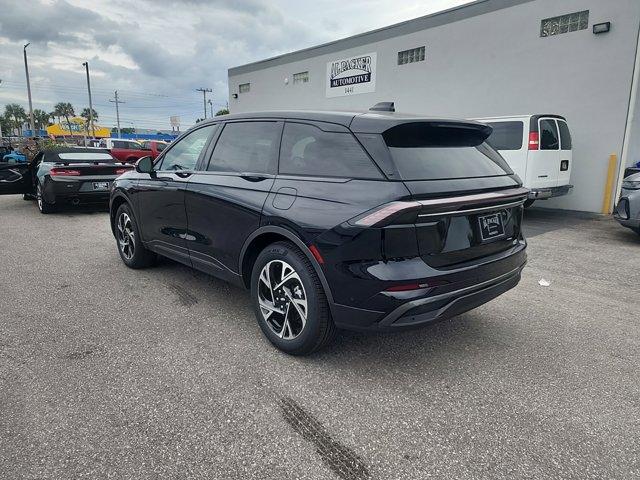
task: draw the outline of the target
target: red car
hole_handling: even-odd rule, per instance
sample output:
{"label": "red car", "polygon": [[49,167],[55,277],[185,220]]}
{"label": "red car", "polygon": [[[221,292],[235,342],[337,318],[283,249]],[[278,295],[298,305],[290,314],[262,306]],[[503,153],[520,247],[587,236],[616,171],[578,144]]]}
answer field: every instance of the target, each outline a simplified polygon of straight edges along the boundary
{"label": "red car", "polygon": [[121,162],[134,163],[140,158],[147,156],[150,156],[150,151],[143,149],[142,145],[137,141],[125,139],[115,139],[109,138],[100,140],[99,147],[108,149],[113,157]]}
{"label": "red car", "polygon": [[157,158],[160,153],[168,146],[168,143],[161,141],[151,140],[153,141],[146,141],[142,142],[142,147],[144,151],[151,152],[146,154],[150,156],[154,159]]}

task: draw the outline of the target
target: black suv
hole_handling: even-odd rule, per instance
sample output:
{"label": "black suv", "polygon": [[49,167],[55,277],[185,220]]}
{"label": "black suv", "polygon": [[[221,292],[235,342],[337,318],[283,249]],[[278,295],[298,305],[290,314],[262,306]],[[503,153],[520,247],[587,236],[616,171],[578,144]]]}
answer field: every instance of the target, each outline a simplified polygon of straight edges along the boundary
{"label": "black suv", "polygon": [[139,160],[135,170],[116,178],[111,191],[111,224],[122,260],[132,269],[151,265],[158,253],[250,290],[260,328],[274,345],[290,354],[308,354],[329,342],[337,328],[388,331],[418,326],[454,316],[489,301],[517,284],[526,260],[526,243],[521,232],[522,206],[528,194],[501,156],[484,142],[491,132],[491,126],[468,121],[438,120],[387,113],[361,113],[288,111],[229,115],[202,122],[175,141],[153,162],[149,156]]}

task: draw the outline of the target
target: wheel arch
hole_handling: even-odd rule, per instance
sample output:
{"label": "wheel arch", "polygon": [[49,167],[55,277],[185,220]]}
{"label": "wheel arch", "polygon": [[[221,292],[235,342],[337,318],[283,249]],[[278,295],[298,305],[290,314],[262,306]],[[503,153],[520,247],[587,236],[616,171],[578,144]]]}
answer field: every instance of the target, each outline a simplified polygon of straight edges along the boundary
{"label": "wheel arch", "polygon": [[116,193],[111,200],[110,213],[110,224],[112,232],[115,236],[115,216],[119,207],[123,204],[127,203],[131,207],[131,203],[125,195],[121,193]]}
{"label": "wheel arch", "polygon": [[295,244],[309,260],[319,278],[330,305],[334,304],[332,293],[323,271],[320,265],[307,246],[294,232],[283,227],[271,225],[259,228],[248,237],[243,246],[241,251],[238,268],[243,283],[246,288],[250,288],[250,283],[251,273],[256,260],[259,254],[267,245],[280,241],[289,241]]}

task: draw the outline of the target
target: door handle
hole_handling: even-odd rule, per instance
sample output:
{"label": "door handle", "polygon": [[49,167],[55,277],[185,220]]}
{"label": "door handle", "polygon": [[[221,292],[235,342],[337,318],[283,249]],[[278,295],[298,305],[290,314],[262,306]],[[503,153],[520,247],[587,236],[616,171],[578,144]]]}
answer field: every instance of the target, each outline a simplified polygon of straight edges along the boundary
{"label": "door handle", "polygon": [[268,178],[267,176],[263,175],[245,173],[247,174],[240,174],[240,177],[246,180],[253,182],[259,182],[264,180]]}

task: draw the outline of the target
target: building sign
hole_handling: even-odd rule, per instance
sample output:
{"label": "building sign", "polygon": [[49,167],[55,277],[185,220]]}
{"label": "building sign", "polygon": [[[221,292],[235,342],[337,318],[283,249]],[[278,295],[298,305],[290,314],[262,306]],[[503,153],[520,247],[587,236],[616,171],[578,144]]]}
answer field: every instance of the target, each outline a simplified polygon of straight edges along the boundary
{"label": "building sign", "polygon": [[326,96],[327,98],[374,92],[375,91],[376,71],[376,52],[372,53],[359,55],[343,59],[331,61],[327,63],[327,73]]}

